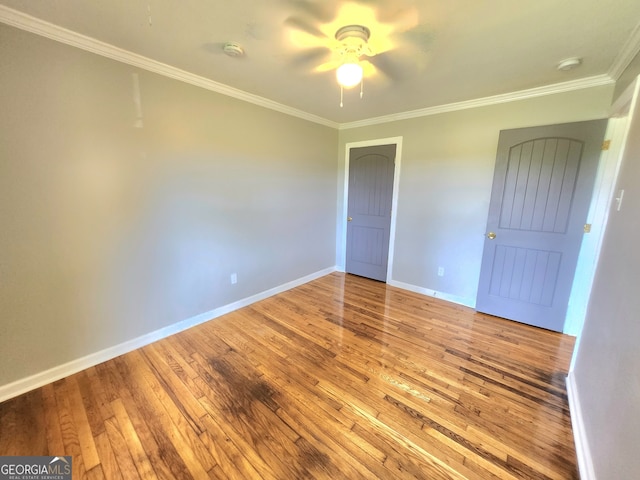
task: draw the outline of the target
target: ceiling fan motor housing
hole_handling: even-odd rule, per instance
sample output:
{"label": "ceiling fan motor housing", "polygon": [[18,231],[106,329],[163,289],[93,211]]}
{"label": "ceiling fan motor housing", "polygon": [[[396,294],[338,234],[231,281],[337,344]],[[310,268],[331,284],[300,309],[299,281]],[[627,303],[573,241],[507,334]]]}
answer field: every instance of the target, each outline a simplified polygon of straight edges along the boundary
{"label": "ceiling fan motor housing", "polygon": [[350,38],[355,38],[359,39],[365,43],[369,41],[370,35],[370,31],[367,27],[360,25],[349,25],[340,28],[335,34],[335,38],[339,41],[344,41]]}
{"label": "ceiling fan motor housing", "polygon": [[355,61],[363,55],[371,56],[373,55],[368,46],[368,41],[370,37],[370,31],[367,27],[360,25],[348,25],[341,28],[336,33],[334,38],[343,44],[340,52],[347,61]]}

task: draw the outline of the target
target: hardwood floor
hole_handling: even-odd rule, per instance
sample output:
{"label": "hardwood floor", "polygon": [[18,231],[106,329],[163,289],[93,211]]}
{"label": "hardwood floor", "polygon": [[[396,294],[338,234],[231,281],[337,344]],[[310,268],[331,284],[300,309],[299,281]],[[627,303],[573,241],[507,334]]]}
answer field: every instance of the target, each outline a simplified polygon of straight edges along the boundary
{"label": "hardwood floor", "polygon": [[466,308],[337,272],[0,404],[0,455],[73,455],[73,479],[196,478],[263,479],[406,479],[578,479],[564,380],[574,342],[573,338],[480,314]]}

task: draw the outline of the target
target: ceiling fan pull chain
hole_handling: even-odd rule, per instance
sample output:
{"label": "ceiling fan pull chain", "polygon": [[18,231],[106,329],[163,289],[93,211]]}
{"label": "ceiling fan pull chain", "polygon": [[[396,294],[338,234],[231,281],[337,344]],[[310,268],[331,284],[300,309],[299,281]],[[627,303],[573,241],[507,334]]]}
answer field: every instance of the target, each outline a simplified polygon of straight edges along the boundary
{"label": "ceiling fan pull chain", "polygon": [[362,79],[361,82],[360,99],[364,98],[363,97],[363,87],[364,79]]}
{"label": "ceiling fan pull chain", "polygon": [[341,84],[340,89],[340,106],[342,109],[343,105],[343,87]]}

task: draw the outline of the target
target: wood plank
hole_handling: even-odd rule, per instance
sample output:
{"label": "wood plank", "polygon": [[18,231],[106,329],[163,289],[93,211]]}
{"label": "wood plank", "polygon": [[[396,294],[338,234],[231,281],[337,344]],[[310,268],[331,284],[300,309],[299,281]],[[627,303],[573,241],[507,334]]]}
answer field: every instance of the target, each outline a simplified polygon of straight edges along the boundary
{"label": "wood plank", "polygon": [[[130,469],[124,468],[127,473],[128,478],[138,477],[144,480],[156,477],[154,470],[146,453],[136,430],[123,403],[120,399],[115,399],[111,405],[115,418],[117,422],[117,426],[110,422],[113,429],[109,428],[107,430],[115,450],[119,455],[124,456],[128,452],[133,464],[138,472],[136,476]],[[126,452],[123,447],[126,447]]]}
{"label": "wood plank", "polygon": [[74,478],[131,478],[152,479],[199,478],[232,479],[328,478],[531,479],[578,479],[564,379],[573,350],[574,338],[477,313],[473,310],[351,275],[336,272],[0,404],[0,454],[73,455]]}
{"label": "wood plank", "polygon": [[[126,363],[122,362],[122,358],[113,359],[113,363],[104,373],[108,375],[112,392],[119,392],[119,396],[115,397],[112,402],[112,406],[117,415],[119,425],[123,428],[127,421],[121,421],[126,415],[118,415],[116,410],[118,399],[122,401],[128,418],[148,457],[157,478],[165,479],[182,478],[190,478],[182,459],[178,455],[175,447],[156,420],[156,416],[152,409],[149,409],[146,400],[139,393],[139,383],[135,381]],[[130,440],[128,444],[130,449],[135,447]],[[135,465],[140,473],[140,464]]]}
{"label": "wood plank", "polygon": [[[73,418],[73,423],[77,433],[79,446],[82,453],[83,463],[88,471],[100,464],[100,459],[97,452],[87,413],[79,387],[76,379],[80,374],[68,377],[65,381],[67,388],[67,397]],[[95,411],[92,408],[91,412]]]}
{"label": "wood plank", "polygon": [[[123,479],[121,471],[121,466],[127,473],[127,479],[134,479],[138,477],[130,474],[136,472],[135,467],[132,471],[128,466],[128,461],[122,453],[121,445],[114,443],[114,449],[108,434],[108,430],[104,430],[95,437],[95,441],[96,449],[99,453],[101,470],[104,477],[110,479],[116,480]],[[114,451],[118,451],[118,458],[117,460]]]}
{"label": "wood plank", "polygon": [[45,429],[48,449],[45,454],[57,456],[64,456],[65,452],[60,423],[53,384],[49,384],[41,388],[43,403],[43,407],[45,419]]}
{"label": "wood plank", "polygon": [[145,361],[142,350],[137,350],[123,360],[134,374],[140,387],[132,395],[137,398],[137,405],[142,412],[146,412],[146,416],[154,420],[152,428],[156,434],[156,438],[163,438],[166,447],[171,446],[176,455],[174,462],[179,456],[188,473],[196,478],[206,478],[206,473],[215,464],[209,453],[198,437],[199,431],[194,429],[194,424],[184,417],[181,410],[173,403],[172,398],[158,381],[153,371]]}
{"label": "wood plank", "polygon": [[[53,384],[54,387],[64,450],[64,455],[68,455],[72,456],[72,478],[85,478],[87,474],[87,470],[84,461],[83,452],[80,446],[80,442],[78,432],[78,427],[83,428],[85,427],[76,425],[76,420],[72,414],[72,409],[70,406],[70,396],[68,392],[66,378]],[[90,461],[95,461],[90,454]]]}

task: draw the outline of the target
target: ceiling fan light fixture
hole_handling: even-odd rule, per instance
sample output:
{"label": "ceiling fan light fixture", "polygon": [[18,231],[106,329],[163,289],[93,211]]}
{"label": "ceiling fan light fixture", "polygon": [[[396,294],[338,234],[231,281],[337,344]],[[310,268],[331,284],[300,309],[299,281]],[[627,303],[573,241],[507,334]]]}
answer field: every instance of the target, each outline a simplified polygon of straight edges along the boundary
{"label": "ceiling fan light fixture", "polygon": [[336,70],[336,73],[338,84],[345,88],[351,88],[361,83],[363,76],[363,68],[359,63],[355,62],[350,62],[344,63]]}
{"label": "ceiling fan light fixture", "polygon": [[364,55],[368,56],[372,56],[373,54],[367,43],[370,37],[370,29],[361,25],[348,25],[339,29],[335,35],[336,40],[342,44],[338,51],[342,59],[341,65],[336,70],[336,74],[337,82],[340,86],[340,107],[343,107],[343,90],[360,85],[360,98],[363,98],[363,68],[360,62],[360,57]]}

